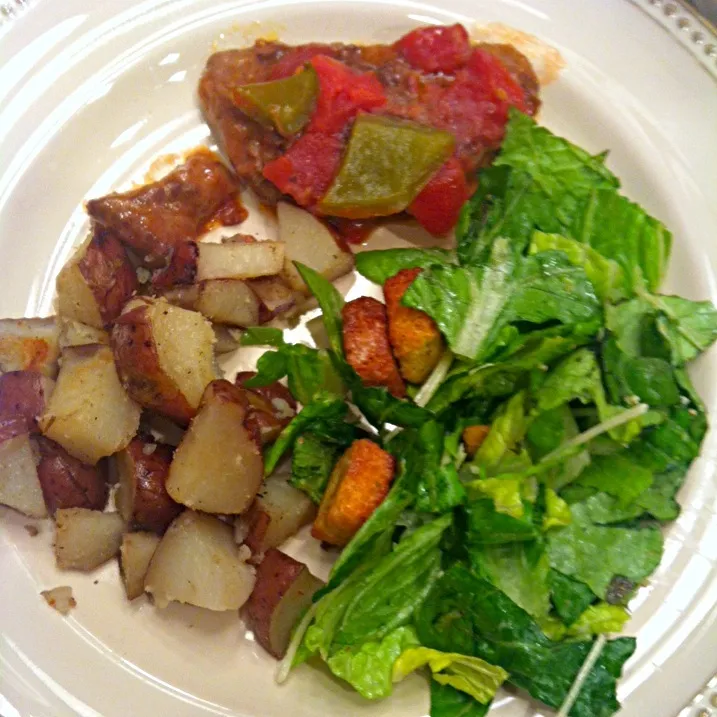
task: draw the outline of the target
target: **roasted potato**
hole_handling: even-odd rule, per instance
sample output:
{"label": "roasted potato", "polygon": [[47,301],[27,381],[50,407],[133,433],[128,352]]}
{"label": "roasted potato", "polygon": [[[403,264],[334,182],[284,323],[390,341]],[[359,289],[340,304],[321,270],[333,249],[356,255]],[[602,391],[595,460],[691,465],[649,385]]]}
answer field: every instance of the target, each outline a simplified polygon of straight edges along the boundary
{"label": "roasted potato", "polygon": [[275,242],[265,241],[250,243],[229,240],[222,243],[200,243],[197,270],[197,280],[201,282],[214,279],[249,279],[257,277],[277,275],[284,265],[284,258],[285,248],[283,242]]}
{"label": "roasted potato", "polygon": [[80,507],[95,510],[103,510],[107,502],[108,492],[108,484],[104,472],[96,466],[86,465],[71,455],[60,445],[40,435],[37,440],[40,459],[37,472],[48,511],[53,514],[59,509]]}
{"label": "roasted potato", "polygon": [[406,381],[419,384],[426,380],[438,362],[445,348],[445,342],[434,320],[424,312],[402,305],[401,300],[411,284],[420,273],[421,269],[404,269],[386,281],[383,288],[388,319],[388,333],[393,352],[398,362],[400,373]]}
{"label": "roasted potato", "polygon": [[70,347],[94,344],[104,344],[109,345],[109,335],[106,331],[69,319],[58,317],[57,319],[59,331],[59,345],[61,350]]}
{"label": "roasted potato", "polygon": [[124,522],[118,513],[108,513],[82,508],[58,509],[55,515],[56,529],[54,546],[57,565],[62,569],[72,569],[84,571],[93,570],[118,554],[125,528]]}
{"label": "roasted potato", "polygon": [[254,569],[246,563],[245,552],[235,543],[231,526],[214,517],[188,510],[179,515],[170,526],[156,549],[145,578],[145,590],[153,595],[155,605],[165,608],[171,600],[219,611],[238,609],[246,602],[254,586]]}
{"label": "roasted potato", "polygon": [[94,466],[100,458],[111,455],[125,447],[136,433],[140,417],[140,408],[126,393],[119,380],[112,352],[109,347],[100,345],[90,345],[65,349],[62,356],[62,367],[48,405],[39,422],[40,428],[44,435],[58,443],[72,455],[84,463]]}
{"label": "roasted potato", "polygon": [[135,271],[120,241],[108,231],[96,226],[92,235],[61,270],[56,280],[58,315],[100,329],[104,328],[117,318],[126,303],[136,291],[138,285]]}
{"label": "roasted potato", "polygon": [[245,281],[229,279],[219,279],[202,282],[198,288],[198,295],[195,307],[199,312],[212,321],[221,324],[227,324],[233,326],[246,327],[258,325],[260,314],[260,302],[256,295]]}
{"label": "roasted potato", "polygon": [[248,403],[248,411],[245,424],[257,435],[262,444],[274,441],[283,429],[296,414],[297,405],[295,400],[287,388],[277,381],[267,386],[248,389],[244,385],[248,380],[256,376],[256,372],[240,372],[235,379],[235,383],[244,390]]}
{"label": "roasted potato", "polygon": [[282,277],[292,290],[308,295],[309,290],[293,264],[298,261],[310,267],[331,281],[350,272],[354,264],[353,254],[345,245],[340,243],[338,239],[322,221],[307,211],[289,203],[281,202],[277,208],[280,240],[285,243],[286,249]]}
{"label": "roasted potato", "polygon": [[195,310],[199,294],[199,285],[197,284],[175,286],[158,292],[158,296],[163,298],[173,305],[182,308],[190,310]]}
{"label": "roasted potato", "polygon": [[165,416],[152,412],[146,411],[143,412],[140,424],[139,434],[143,436],[151,437],[155,442],[174,447],[178,446],[185,432],[186,427],[182,427]]}
{"label": "roasted potato", "polygon": [[312,528],[312,534],[315,538],[334,545],[343,546],[348,542],[383,500],[389,491],[395,473],[395,462],[393,457],[369,439],[361,439],[354,442],[339,460],[333,471],[320,505],[317,517]]}
{"label": "roasted potato", "polygon": [[260,303],[259,318],[259,323],[264,323],[292,309],[296,303],[296,294],[280,277],[268,276],[248,280],[246,282],[256,295]]}
{"label": "roasted potato", "polygon": [[152,558],[160,541],[160,537],[153,533],[143,532],[132,532],[123,534],[120,549],[120,571],[128,600],[132,600],[144,593],[144,580]]}
{"label": "roasted potato", "polygon": [[257,642],[273,656],[280,659],[285,655],[293,629],[305,611],[311,606],[313,594],[323,586],[323,582],[311,574],[306,565],[271,547],[257,569],[255,586],[243,610],[243,615]]}
{"label": "roasted potato", "polygon": [[343,344],[347,361],[367,386],[385,386],[395,397],[405,397],[406,389],[393,356],[388,335],[388,320],[385,306],[372,297],[361,297],[345,304],[342,310],[343,326]]}
{"label": "roasted potato", "polygon": [[473,425],[467,427],[463,430],[462,437],[468,456],[473,457],[476,453],[490,432],[490,425]]}
{"label": "roasted potato", "polygon": [[175,452],[166,484],[167,491],[174,500],[192,509],[221,514],[238,514],[244,512],[254,500],[263,478],[263,459],[258,442],[245,425],[247,410],[246,400],[241,389],[224,380],[213,381],[207,388],[198,412]]}
{"label": "roasted potato", "polygon": [[37,371],[49,377],[55,377],[58,369],[57,360],[59,356],[58,337],[58,328],[54,317],[48,318],[16,319],[0,319],[0,373],[25,370]]}
{"label": "roasted potato", "polygon": [[172,457],[172,447],[136,437],[127,447],[116,455],[116,460],[119,479],[119,487],[115,497],[117,508],[124,520],[134,529],[152,531],[161,535],[183,508],[172,499],[167,492],[165,486]]}
{"label": "roasted potato", "polygon": [[38,419],[44,412],[55,385],[53,380],[36,371],[14,371],[0,375],[0,420],[10,417],[22,417],[25,421],[29,433],[38,431]]}
{"label": "roasted potato", "polygon": [[266,551],[270,548],[280,547],[289,537],[294,535],[304,526],[312,521],[316,513],[315,505],[306,494],[290,485],[283,476],[277,475],[268,477],[246,516],[239,519],[247,521],[248,531],[244,542],[252,553],[251,562],[259,562]]}
{"label": "roasted potato", "polygon": [[[32,518],[43,518],[48,516],[38,475],[34,456],[28,433],[24,429],[24,421],[11,419],[0,425],[0,504],[8,506]],[[10,430],[14,423],[14,430]]]}
{"label": "roasted potato", "polygon": [[176,244],[171,251],[171,255],[167,264],[153,271],[151,278],[151,283],[154,290],[160,291],[169,287],[191,285],[195,282],[197,274],[199,251],[197,243],[193,241],[187,241]]}
{"label": "roasted potato", "polygon": [[215,334],[216,341],[214,345],[214,351],[217,356],[233,352],[239,348],[242,332],[238,329],[229,327],[219,324],[214,324],[213,327]]}
{"label": "roasted potato", "polygon": [[111,341],[115,359],[122,382],[130,396],[142,406],[157,411],[185,425],[195,413],[205,387],[216,377],[215,372],[213,347],[215,339],[211,324],[200,314],[173,306],[163,299],[136,299],[128,304],[113,328]]}

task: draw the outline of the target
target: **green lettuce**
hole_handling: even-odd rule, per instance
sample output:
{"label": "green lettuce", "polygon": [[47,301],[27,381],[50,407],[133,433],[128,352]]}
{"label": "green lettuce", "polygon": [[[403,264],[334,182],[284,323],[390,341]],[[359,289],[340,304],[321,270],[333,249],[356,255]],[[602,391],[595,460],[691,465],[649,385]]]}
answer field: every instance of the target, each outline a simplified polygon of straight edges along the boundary
{"label": "green lettuce", "polygon": [[431,248],[424,249],[408,248],[406,249],[394,249],[367,251],[357,253],[355,258],[356,270],[363,276],[375,283],[383,285],[385,281],[404,269],[417,268],[424,269],[436,265],[456,263],[452,253],[446,250]]}
{"label": "green lettuce", "polygon": [[481,704],[464,692],[457,690],[449,685],[444,685],[432,680],[430,687],[430,717],[485,717],[490,708],[490,704]]}
{"label": "green lettuce", "polygon": [[621,576],[637,584],[656,570],[662,556],[663,540],[659,530],[651,527],[637,528],[607,527],[595,525],[588,518],[582,505],[576,504],[571,507],[573,520],[569,526],[551,531],[547,535],[547,548],[551,567],[560,572],[588,585],[599,598],[605,599],[614,576]]}
{"label": "green lettuce", "polygon": [[[534,697],[555,708],[561,705],[592,647],[591,641],[552,642],[543,632],[534,619],[491,583],[472,574],[462,565],[456,564],[436,583],[416,614],[417,634],[422,645],[441,651],[471,655],[503,668],[508,672],[510,682],[525,689]],[[575,717],[608,717],[618,710],[615,688],[624,663],[634,651],[635,641],[630,638],[619,638],[606,644],[596,664],[589,673],[571,713]]]}
{"label": "green lettuce", "polygon": [[405,305],[424,311],[432,317],[444,335],[451,350],[457,356],[478,361],[488,355],[495,345],[500,317],[515,288],[514,275],[516,268],[516,257],[508,240],[500,239],[493,244],[490,262],[484,266],[468,267],[446,266],[435,266],[423,271],[406,291],[402,300]]}
{"label": "green lettuce", "polygon": [[596,600],[596,596],[588,585],[551,568],[548,577],[551,601],[561,621],[567,626],[572,625]]}
{"label": "green lettuce", "polygon": [[564,253],[572,264],[583,268],[588,279],[594,288],[596,294],[602,302],[613,302],[624,297],[625,293],[624,286],[625,282],[623,270],[617,262],[606,258],[590,246],[565,236],[537,231],[533,233],[529,250],[530,255],[551,250],[556,250]]}
{"label": "green lettuce", "polygon": [[364,698],[371,700],[385,698],[392,693],[392,685],[395,680],[395,666],[400,657],[419,645],[414,628],[402,625],[386,635],[380,641],[370,640],[355,647],[343,647],[334,652],[326,661],[333,674],[349,683]]}
{"label": "green lettuce", "polygon": [[469,695],[482,704],[489,704],[498,689],[508,676],[507,672],[501,668],[490,664],[480,658],[454,653],[443,652],[424,647],[419,646],[407,648],[393,665],[393,682],[399,682],[412,672],[425,666],[430,668],[433,679],[440,684],[448,685]]}
{"label": "green lettuce", "polygon": [[550,592],[548,582],[550,567],[549,562],[542,545],[535,541],[522,543],[513,543],[502,545],[486,545],[470,549],[470,562],[472,570],[481,577],[489,581],[504,593],[517,605],[538,621],[543,620],[550,611]]}
{"label": "green lettuce", "polygon": [[293,450],[290,483],[307,494],[316,505],[320,503],[334,466],[341,452],[341,447],[323,440],[311,433],[305,433],[294,441]]}

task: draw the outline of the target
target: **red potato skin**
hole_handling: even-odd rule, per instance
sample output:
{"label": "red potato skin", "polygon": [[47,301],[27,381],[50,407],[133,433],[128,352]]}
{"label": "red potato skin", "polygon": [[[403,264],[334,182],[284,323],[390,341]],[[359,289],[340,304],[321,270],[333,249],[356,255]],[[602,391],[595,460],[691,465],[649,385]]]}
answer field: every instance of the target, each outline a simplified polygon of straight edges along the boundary
{"label": "red potato skin", "polygon": [[[151,531],[161,535],[175,518],[182,512],[183,507],[175,502],[168,494],[165,487],[173,452],[170,446],[135,437],[126,450],[133,469],[133,479],[135,484],[132,523],[134,529]],[[151,452],[146,452],[149,445],[156,446]]]}
{"label": "red potato skin", "polygon": [[159,362],[148,316],[149,307],[145,305],[137,307],[120,316],[115,323],[111,336],[111,344],[119,377],[129,396],[141,405],[173,419],[182,425],[186,425],[196,412],[183,395],[162,371]]}
{"label": "red potato skin", "polygon": [[389,340],[387,310],[382,303],[370,297],[361,297],[345,304],[342,310],[343,326],[343,343],[347,361],[367,386],[385,386],[395,397],[402,398],[406,395],[406,388],[395,361]]}
{"label": "red potato skin", "polygon": [[216,400],[229,403],[234,403],[239,405],[245,410],[245,416],[249,409],[247,393],[238,386],[225,379],[217,379],[209,383],[204,392],[200,405],[200,409],[206,403]]}
{"label": "red potato skin", "polygon": [[199,409],[206,403],[213,400],[235,403],[244,409],[244,415],[243,424],[260,453],[263,442],[261,427],[261,422],[256,419],[255,412],[252,407],[250,392],[224,379],[217,379],[210,383],[203,394]]}
{"label": "red potato skin", "polygon": [[[198,150],[190,155],[185,162],[160,180],[124,193],[115,193],[87,202],[87,213],[98,223],[114,231],[121,241],[136,251],[148,266],[162,266],[170,255],[173,248],[182,243],[195,240],[215,215],[227,212],[227,205],[238,202],[236,181],[217,156],[208,150]],[[238,217],[235,211],[231,213],[232,222]]]}
{"label": "red potato skin", "polygon": [[199,252],[196,242],[190,241],[176,245],[171,252],[171,257],[167,266],[154,271],[151,280],[152,286],[158,290],[166,289],[178,285],[187,285],[195,283],[197,272],[197,264]]}
{"label": "red potato skin", "polygon": [[[273,441],[296,414],[297,404],[290,392],[283,384],[276,382],[264,387],[250,388],[245,388],[244,383],[255,376],[256,372],[248,371],[237,374],[235,384],[241,388],[245,395],[248,403],[248,411],[245,423],[259,438],[262,444]],[[281,407],[286,406],[286,410],[282,411],[277,407],[277,401]]]}
{"label": "red potato skin", "polygon": [[20,435],[27,434],[28,432],[28,427],[25,418],[21,416],[11,416],[9,417],[0,418],[0,443]]}
{"label": "red potato skin", "polygon": [[37,371],[14,371],[0,375],[0,421],[7,418],[22,418],[25,423],[27,432],[39,432],[37,420],[44,413],[49,396],[54,386],[54,382]]}
{"label": "red potato skin", "polygon": [[121,242],[109,231],[95,226],[93,237],[78,264],[79,270],[94,296],[99,308],[100,314],[105,326],[109,326],[120,314],[123,307],[137,290],[138,284],[136,273]]}
{"label": "red potato skin", "polygon": [[255,564],[262,559],[263,549],[266,534],[270,525],[271,519],[268,513],[264,512],[255,501],[249,511],[246,518],[249,528],[244,544],[250,549],[252,555],[248,562]]}
{"label": "red potato skin", "polygon": [[86,465],[66,452],[58,443],[39,435],[36,440],[40,455],[40,461],[37,471],[48,512],[54,515],[57,509],[74,508],[85,508],[93,510],[103,510],[107,502],[109,488],[103,471],[96,466]]}
{"label": "red potato skin", "polygon": [[274,610],[294,581],[307,566],[274,548],[270,548],[257,568],[255,587],[243,609],[243,613],[248,625],[252,630],[257,641],[261,646],[279,660],[284,654],[277,654],[272,648],[270,638],[271,619]]}

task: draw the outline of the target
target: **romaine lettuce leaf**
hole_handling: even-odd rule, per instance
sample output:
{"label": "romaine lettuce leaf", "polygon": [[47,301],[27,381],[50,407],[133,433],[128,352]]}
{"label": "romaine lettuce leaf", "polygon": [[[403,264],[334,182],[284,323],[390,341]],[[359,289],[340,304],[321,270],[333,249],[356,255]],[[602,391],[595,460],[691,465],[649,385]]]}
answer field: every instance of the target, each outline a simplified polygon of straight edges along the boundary
{"label": "romaine lettuce leaf", "polygon": [[620,633],[630,616],[626,608],[620,605],[612,605],[604,602],[600,602],[587,608],[569,628],[566,634],[570,637],[584,638],[599,634]]}
{"label": "romaine lettuce leaf", "polygon": [[348,414],[348,407],[344,400],[330,394],[319,394],[312,402],[304,406],[301,410],[282,431],[274,443],[265,453],[264,459],[266,475],[270,475],[286,451],[290,449],[298,437],[306,432],[310,432],[328,441],[341,446],[346,446],[364,433],[355,426],[345,421]]}
{"label": "romaine lettuce leaf", "polygon": [[526,399],[525,391],[521,391],[512,396],[498,411],[491,422],[490,431],[476,453],[473,460],[472,465],[482,468],[489,474],[494,474],[496,468],[509,451],[514,451],[525,435],[528,425],[525,413]]}
{"label": "romaine lettuce leaf", "polygon": [[479,576],[489,581],[507,595],[510,599],[534,618],[539,621],[546,617],[550,611],[550,592],[548,584],[549,562],[542,546],[537,541],[533,542],[474,547],[469,550],[471,568]]}
{"label": "romaine lettuce leaf", "polygon": [[490,704],[482,704],[474,700],[471,696],[448,685],[444,685],[432,680],[430,686],[430,717],[484,717],[490,709]]}
{"label": "romaine lettuce leaf", "polygon": [[[566,696],[592,646],[590,641],[552,642],[542,631],[536,621],[491,583],[472,574],[462,565],[456,564],[437,582],[419,609],[416,618],[417,634],[422,645],[443,651],[451,651],[479,657],[508,671],[510,682],[525,689],[534,697],[553,707],[558,707]],[[616,699],[615,688],[624,663],[634,651],[635,641],[630,638],[621,638],[607,643],[600,657],[586,679],[571,713],[572,717],[610,717],[619,707]]]}
{"label": "romaine lettuce leaf", "polygon": [[639,462],[632,459],[628,450],[623,452],[602,456],[594,456],[590,465],[582,472],[577,480],[579,485],[592,487],[616,498],[620,507],[624,508],[631,504],[651,487],[653,480],[653,473],[650,469]]}
{"label": "romaine lettuce leaf", "polygon": [[333,674],[349,683],[363,697],[370,700],[384,698],[391,694],[395,674],[394,667],[398,658],[408,650],[417,648],[419,644],[414,628],[402,626],[385,635],[380,641],[370,640],[355,647],[342,647],[329,656],[327,663]]}
{"label": "romaine lettuce leaf", "polygon": [[368,641],[379,642],[392,631],[409,623],[414,612],[440,574],[440,551],[438,547],[442,536],[451,523],[453,517],[446,515],[415,530],[402,539],[391,553],[380,556],[370,556],[336,588],[324,594],[316,604],[315,619],[304,635],[303,646],[305,656],[318,653],[325,661],[342,647],[357,647]]}
{"label": "romaine lettuce leaf", "polygon": [[594,525],[588,518],[582,505],[574,504],[571,508],[573,520],[569,526],[549,532],[546,537],[551,567],[588,585],[598,597],[605,599],[611,582],[615,576],[621,576],[637,584],[651,574],[659,564],[662,554],[663,543],[660,531],[652,527],[638,528],[607,527]]}
{"label": "romaine lettuce leaf", "polygon": [[550,250],[527,257],[520,262],[516,277],[516,284],[509,300],[504,321],[512,323],[520,321],[540,325],[553,320],[567,325],[586,325],[580,328],[580,333],[595,334],[602,324],[601,307],[593,286],[588,279],[583,269],[571,263],[563,252]]}
{"label": "romaine lettuce leaf", "polygon": [[316,505],[320,503],[334,466],[341,452],[341,447],[323,440],[308,431],[300,436],[293,444],[291,475],[289,481],[293,486],[306,493]]}
{"label": "romaine lettuce leaf", "polygon": [[473,499],[461,508],[466,521],[466,541],[472,545],[496,545],[533,540],[539,536],[533,521],[533,505],[528,501],[523,500],[523,514],[517,518],[497,510],[493,499]]}
{"label": "romaine lettuce leaf", "polygon": [[[695,358],[717,339],[717,311],[710,301],[693,301],[675,296],[655,295],[642,292],[639,297],[610,308],[607,314],[607,326],[614,335],[620,348],[630,356],[649,356],[669,359],[674,366],[681,366]],[[659,346],[660,338],[665,346]]]}
{"label": "romaine lettuce leaf", "polygon": [[506,340],[506,336],[513,337],[521,333],[508,325],[533,324],[537,327],[554,321],[573,327],[577,334],[590,335],[595,334],[602,322],[601,306],[583,269],[570,263],[562,252],[550,251],[527,257],[517,257],[508,239],[499,238],[494,241],[488,263],[480,266],[434,266],[422,272],[406,291],[402,301],[408,306],[424,311],[432,317],[443,333],[451,350],[459,357],[477,362],[486,361]]}
{"label": "romaine lettuce leaf", "polygon": [[592,284],[599,299],[603,302],[613,302],[625,296],[625,283],[623,270],[617,262],[606,258],[590,246],[559,234],[552,234],[536,231],[532,236],[529,253],[534,254],[550,250],[557,250],[563,252],[573,265],[582,267],[588,279]]}
{"label": "romaine lettuce leaf", "polygon": [[420,268],[424,269],[434,265],[449,264],[455,264],[455,255],[450,251],[434,248],[421,249],[413,248],[406,249],[393,249],[366,251],[357,253],[355,257],[356,268],[359,273],[373,282],[382,285],[390,278],[403,269],[414,268]]}
{"label": "romaine lettuce leaf", "polygon": [[536,182],[548,197],[560,196],[568,187],[575,196],[587,196],[595,187],[617,188],[620,182],[605,165],[601,158],[591,155],[583,149],[552,133],[547,129],[538,125],[534,119],[512,108],[501,150],[494,164],[525,172]]}
{"label": "romaine lettuce leaf", "polygon": [[500,318],[514,290],[514,274],[516,270],[516,257],[508,240],[500,239],[493,244],[490,261],[486,266],[474,267],[436,266],[424,270],[410,286],[403,297],[402,304],[424,311],[432,317],[445,337],[451,350],[459,357],[479,361],[489,354],[493,348],[501,325]]}
{"label": "romaine lettuce leaf", "polygon": [[481,173],[479,190],[465,207],[457,228],[458,256],[463,265],[484,263],[495,238],[501,236],[511,239],[516,250],[523,251],[535,231],[560,234],[590,247],[607,259],[615,261],[622,267],[625,289],[631,292],[645,285],[653,291],[658,287],[666,268],[672,237],[662,224],[618,193],[618,181],[605,166],[601,156],[593,156],[536,124],[533,119],[512,110],[501,151],[491,168]]}
{"label": "romaine lettuce leaf", "polygon": [[551,600],[557,614],[566,626],[571,625],[596,601],[596,597],[590,587],[583,583],[559,572],[551,568],[548,577]]}
{"label": "romaine lettuce leaf", "polygon": [[446,411],[451,405],[464,398],[476,398],[508,396],[516,391],[520,383],[524,381],[531,371],[549,364],[568,353],[586,341],[584,337],[580,338],[550,335],[540,335],[527,340],[525,344],[512,355],[496,363],[471,368],[465,367],[450,375],[426,406],[438,416]]}
{"label": "romaine lettuce leaf", "polygon": [[445,430],[443,426],[434,421],[428,421],[417,431],[416,440],[411,449],[416,454],[411,461],[418,476],[415,507],[419,511],[431,513],[442,513],[450,510],[463,502],[466,496],[465,489],[459,478],[455,464],[448,459],[444,460],[445,450]]}
{"label": "romaine lettuce leaf", "polygon": [[548,487],[545,491],[545,511],[542,522],[542,530],[547,531],[553,528],[566,526],[570,524],[572,520],[572,515],[568,504],[553,489]]}
{"label": "romaine lettuce leaf", "polygon": [[322,312],[322,317],[330,347],[337,356],[343,357],[342,322],[341,314],[345,301],[333,284],[316,271],[298,262],[294,262],[297,270],[311,292],[317,300]]}
{"label": "romaine lettuce leaf", "polygon": [[393,681],[398,682],[404,679],[407,675],[424,666],[429,666],[433,679],[440,684],[448,685],[469,695],[482,704],[489,704],[498,689],[508,676],[507,672],[501,668],[490,664],[480,658],[461,654],[444,652],[420,646],[407,648],[393,665]]}
{"label": "romaine lettuce leaf", "polygon": [[615,261],[622,267],[628,291],[633,292],[644,286],[653,291],[659,287],[665,273],[672,243],[672,235],[660,222],[646,213],[643,209],[612,189],[598,189],[593,190],[579,213],[574,216],[572,221],[562,233],[590,246],[604,256]]}

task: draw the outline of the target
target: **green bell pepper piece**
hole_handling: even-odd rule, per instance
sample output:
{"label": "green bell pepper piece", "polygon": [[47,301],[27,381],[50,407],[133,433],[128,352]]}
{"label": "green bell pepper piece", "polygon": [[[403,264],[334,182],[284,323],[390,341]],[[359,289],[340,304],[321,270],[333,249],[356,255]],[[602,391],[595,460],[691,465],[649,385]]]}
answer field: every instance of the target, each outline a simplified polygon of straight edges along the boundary
{"label": "green bell pepper piece", "polygon": [[325,214],[356,219],[394,214],[407,208],[434,174],[453,153],[455,140],[452,134],[438,129],[391,117],[365,114],[358,116],[353,126],[347,147],[338,173],[317,208]]}
{"label": "green bell pepper piece", "polygon": [[265,125],[271,125],[285,138],[296,134],[307,124],[314,109],[319,89],[318,77],[313,67],[308,66],[301,71],[289,77],[272,81],[242,85],[235,90],[237,102],[241,110],[253,119]]}

